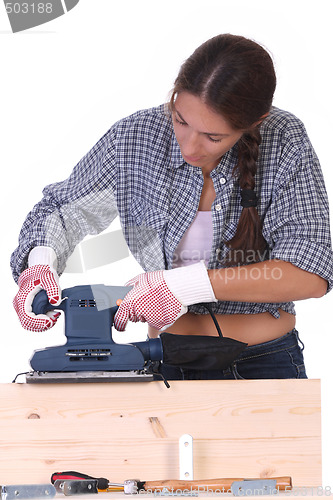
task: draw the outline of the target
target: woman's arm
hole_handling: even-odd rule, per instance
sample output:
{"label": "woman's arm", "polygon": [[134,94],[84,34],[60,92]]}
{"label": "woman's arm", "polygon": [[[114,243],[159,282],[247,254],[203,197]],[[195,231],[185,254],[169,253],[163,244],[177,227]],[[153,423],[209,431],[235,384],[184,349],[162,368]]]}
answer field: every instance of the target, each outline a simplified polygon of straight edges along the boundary
{"label": "woman's arm", "polygon": [[275,259],[244,266],[207,270],[216,298],[221,301],[260,302],[286,302],[311,298],[317,298],[322,296],[326,293],[328,284],[326,280],[319,276],[301,269],[290,263],[285,261]]}
{"label": "woman's arm", "polygon": [[114,142],[114,130],[110,129],[79,162],[66,180],[49,185],[44,188],[42,200],[36,204],[26,218],[21,230],[19,240],[19,245],[11,257],[11,266],[14,279],[18,281],[19,276],[28,265],[28,254],[34,247],[48,247],[54,251],[57,257],[59,275],[63,272],[68,258],[78,243],[88,234],[97,234],[108,227],[117,214],[114,188],[116,180]]}

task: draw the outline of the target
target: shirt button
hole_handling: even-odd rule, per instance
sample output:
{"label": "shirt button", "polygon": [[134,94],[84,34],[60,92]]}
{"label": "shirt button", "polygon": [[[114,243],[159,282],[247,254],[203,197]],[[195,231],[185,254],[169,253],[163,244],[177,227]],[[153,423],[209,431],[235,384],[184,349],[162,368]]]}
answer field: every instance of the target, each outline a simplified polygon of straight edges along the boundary
{"label": "shirt button", "polygon": [[221,211],[222,207],[222,205],[220,204],[216,204],[215,207],[216,212],[217,211]]}
{"label": "shirt button", "polygon": [[221,177],[219,181],[221,185],[227,184],[226,183],[227,181],[225,177]]}

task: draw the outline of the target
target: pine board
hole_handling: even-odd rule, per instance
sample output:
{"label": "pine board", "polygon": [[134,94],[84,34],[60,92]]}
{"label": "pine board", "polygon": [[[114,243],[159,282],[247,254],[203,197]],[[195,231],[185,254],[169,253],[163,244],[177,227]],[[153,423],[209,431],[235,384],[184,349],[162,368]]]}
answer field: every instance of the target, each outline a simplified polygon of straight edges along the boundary
{"label": "pine board", "polygon": [[314,487],[321,485],[321,427],[320,380],[294,380],[198,381],[174,381],[168,390],[162,382],[140,383],[62,384],[0,384],[0,467],[2,484],[18,483],[18,472],[21,482],[48,482],[52,472],[64,470],[77,470],[91,475],[104,476],[115,482],[134,477],[146,480],[178,478],[178,439],[184,433],[192,434],[194,442],[194,479],[220,477],[267,477],[291,475],[295,486]]}

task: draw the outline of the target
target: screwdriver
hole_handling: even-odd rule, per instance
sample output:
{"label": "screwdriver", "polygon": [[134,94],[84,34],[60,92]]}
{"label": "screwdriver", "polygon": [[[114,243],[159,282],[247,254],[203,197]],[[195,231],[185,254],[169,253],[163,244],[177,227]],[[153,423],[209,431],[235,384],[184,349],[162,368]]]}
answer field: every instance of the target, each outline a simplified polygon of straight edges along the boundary
{"label": "screwdriver", "polygon": [[124,487],[123,484],[117,483],[110,483],[108,479],[102,477],[98,478],[91,476],[75,471],[67,471],[63,472],[56,472],[52,474],[51,479],[51,483],[54,484],[58,479],[63,481],[68,480],[97,480],[97,487],[99,491],[123,491]]}

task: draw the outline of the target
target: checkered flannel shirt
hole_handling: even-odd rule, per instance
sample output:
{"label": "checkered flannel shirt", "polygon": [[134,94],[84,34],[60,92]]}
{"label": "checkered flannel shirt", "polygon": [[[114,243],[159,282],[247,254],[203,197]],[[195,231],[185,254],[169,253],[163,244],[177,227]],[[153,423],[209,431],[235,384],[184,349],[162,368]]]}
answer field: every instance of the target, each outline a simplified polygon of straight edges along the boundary
{"label": "checkered flannel shirt", "polygon": [[[42,199],[27,216],[20,234],[18,247],[12,255],[11,264],[15,281],[27,264],[27,257],[33,247],[43,245],[53,247],[58,257],[58,273],[62,274],[68,258],[78,243],[88,234],[96,234],[106,229],[115,217],[119,216],[125,238],[132,253],[145,271],[172,268],[175,251],[183,235],[195,217],[203,185],[202,169],[185,163],[173,131],[172,121],[166,106],[140,111],[117,122],[76,166],[68,179],[45,187]],[[270,250],[265,258],[278,259],[290,262],[302,269],[319,275],[328,281],[330,290],[333,282],[333,262],[330,236],[328,200],[320,165],[301,121],[288,112],[273,108],[261,126],[262,143],[260,149],[255,189],[259,200],[258,211],[263,223],[263,234]],[[224,243],[234,235],[241,210],[239,185],[232,172],[237,160],[237,144],[226,153],[211,174],[216,194],[212,207],[213,239],[209,268],[219,268],[227,250]],[[228,314],[238,313],[253,314],[267,311],[279,318],[279,309],[295,314],[294,303],[259,303],[223,301],[211,304],[215,313]],[[189,309],[194,312],[205,313],[206,309],[194,304]]]}

